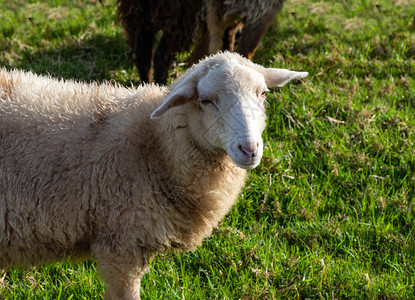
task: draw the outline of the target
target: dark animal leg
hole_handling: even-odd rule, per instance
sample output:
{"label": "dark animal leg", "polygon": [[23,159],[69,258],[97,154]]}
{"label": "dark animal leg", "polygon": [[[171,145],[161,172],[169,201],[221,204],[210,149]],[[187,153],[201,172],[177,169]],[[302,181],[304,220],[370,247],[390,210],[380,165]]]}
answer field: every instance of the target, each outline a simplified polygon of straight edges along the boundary
{"label": "dark animal leg", "polygon": [[147,30],[143,28],[140,32],[136,37],[135,41],[136,45],[132,48],[135,49],[134,58],[135,64],[139,71],[140,79],[144,82],[152,82],[152,68],[153,46],[155,38],[155,34],[152,30]]}
{"label": "dark animal leg", "polygon": [[227,50],[233,52],[234,50],[235,38],[238,31],[242,28],[242,24],[240,23],[238,23],[233,26],[227,28],[225,31],[223,38],[223,43],[222,50]]}
{"label": "dark animal leg", "polygon": [[188,50],[192,41],[191,35],[187,35],[183,34],[183,28],[185,28],[185,25],[178,22],[177,26],[174,26],[170,31],[163,33],[158,47],[155,53],[154,60],[154,78],[156,82],[164,84],[167,82],[169,68],[170,68],[175,58],[176,53]]}
{"label": "dark animal leg", "polygon": [[164,33],[161,38],[157,49],[154,56],[154,78],[155,82],[165,84],[167,83],[168,73],[170,67],[175,57],[175,50],[173,38],[172,39],[173,35]]}
{"label": "dark animal leg", "polygon": [[196,45],[189,60],[189,64],[191,65],[198,62],[198,61],[206,56],[209,52],[209,44],[210,38],[209,33],[206,26],[203,30],[203,32],[198,40]]}
{"label": "dark animal leg", "polygon": [[249,59],[251,59],[259,45],[264,36],[265,36],[266,32],[274,17],[274,14],[270,14],[272,15],[267,16],[262,19],[260,23],[255,24],[246,26],[243,29],[242,35],[237,48],[236,52]]}

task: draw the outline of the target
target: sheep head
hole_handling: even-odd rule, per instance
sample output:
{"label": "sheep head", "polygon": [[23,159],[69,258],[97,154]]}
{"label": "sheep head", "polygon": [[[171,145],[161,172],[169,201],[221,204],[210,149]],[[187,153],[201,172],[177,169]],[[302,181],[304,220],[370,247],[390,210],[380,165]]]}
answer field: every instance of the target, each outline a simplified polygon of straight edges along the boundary
{"label": "sheep head", "polygon": [[261,136],[265,128],[266,115],[264,105],[265,95],[269,87],[282,86],[291,80],[306,77],[308,72],[296,72],[283,69],[267,68],[257,65],[235,53],[224,52],[214,55],[200,62],[192,68],[174,84],[172,90],[163,102],[151,115],[152,120],[160,117],[171,108],[185,104],[191,105],[188,115],[190,130],[194,139],[203,147],[209,151],[225,151],[238,166],[245,169],[253,169],[259,164],[263,153],[263,142]]}

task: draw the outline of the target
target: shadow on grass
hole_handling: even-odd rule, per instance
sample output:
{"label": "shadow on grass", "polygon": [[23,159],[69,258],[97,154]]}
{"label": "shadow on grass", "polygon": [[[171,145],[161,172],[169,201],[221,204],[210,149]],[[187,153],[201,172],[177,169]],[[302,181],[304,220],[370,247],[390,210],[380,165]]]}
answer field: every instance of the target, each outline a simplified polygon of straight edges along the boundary
{"label": "shadow on grass", "polygon": [[132,73],[136,72],[129,54],[129,50],[126,44],[124,36],[120,33],[113,37],[109,37],[102,34],[97,34],[85,39],[81,41],[65,41],[63,44],[52,49],[45,49],[35,50],[28,48],[21,52],[19,56],[9,60],[3,65],[8,69],[15,68],[32,71],[37,74],[46,74],[54,77],[66,79],[73,79],[83,81],[100,81],[114,79],[118,74],[126,71]]}

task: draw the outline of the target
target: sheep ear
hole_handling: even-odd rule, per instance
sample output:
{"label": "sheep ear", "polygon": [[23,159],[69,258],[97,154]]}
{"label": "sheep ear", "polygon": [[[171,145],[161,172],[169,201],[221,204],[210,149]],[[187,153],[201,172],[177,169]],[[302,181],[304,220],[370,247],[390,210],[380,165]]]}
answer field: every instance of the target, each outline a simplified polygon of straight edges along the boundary
{"label": "sheep ear", "polygon": [[285,69],[269,68],[265,68],[261,66],[257,65],[257,71],[258,71],[264,75],[265,80],[267,87],[281,87],[283,86],[290,81],[296,79],[300,79],[305,77],[308,76],[308,72],[300,72],[292,71]]}
{"label": "sheep ear", "polygon": [[189,101],[195,94],[196,84],[191,76],[180,83],[175,87],[173,89],[168,95],[161,105],[151,114],[150,119],[157,119],[162,115],[168,110],[176,106],[181,105]]}

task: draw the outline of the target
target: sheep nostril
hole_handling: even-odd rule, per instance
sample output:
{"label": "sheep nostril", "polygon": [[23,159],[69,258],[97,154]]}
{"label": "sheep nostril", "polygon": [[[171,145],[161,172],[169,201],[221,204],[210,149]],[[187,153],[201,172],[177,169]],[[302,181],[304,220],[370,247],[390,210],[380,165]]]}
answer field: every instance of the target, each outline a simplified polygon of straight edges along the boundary
{"label": "sheep nostril", "polygon": [[253,147],[244,147],[241,145],[238,146],[241,151],[242,152],[247,156],[253,158],[257,156],[258,152],[259,145],[257,142],[257,146]]}

